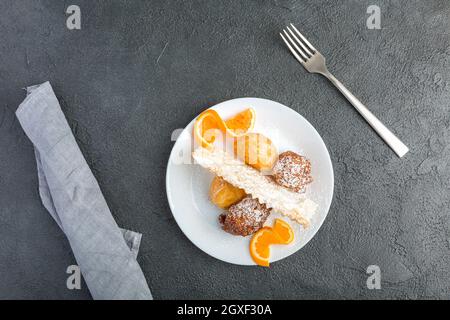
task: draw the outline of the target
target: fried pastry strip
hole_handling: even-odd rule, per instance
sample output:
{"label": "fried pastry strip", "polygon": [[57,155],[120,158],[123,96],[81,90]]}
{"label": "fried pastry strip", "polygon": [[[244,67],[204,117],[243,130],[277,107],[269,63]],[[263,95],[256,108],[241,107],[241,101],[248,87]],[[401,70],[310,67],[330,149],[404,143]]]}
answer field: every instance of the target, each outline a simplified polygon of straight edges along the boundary
{"label": "fried pastry strip", "polygon": [[269,177],[264,175],[257,170],[232,157],[231,155],[221,150],[208,150],[204,148],[198,148],[193,153],[193,157],[198,164],[219,176],[234,186],[243,190],[261,203],[275,211],[301,224],[306,228],[309,227],[312,217],[316,212],[317,204],[304,195],[289,190],[277,184]]}

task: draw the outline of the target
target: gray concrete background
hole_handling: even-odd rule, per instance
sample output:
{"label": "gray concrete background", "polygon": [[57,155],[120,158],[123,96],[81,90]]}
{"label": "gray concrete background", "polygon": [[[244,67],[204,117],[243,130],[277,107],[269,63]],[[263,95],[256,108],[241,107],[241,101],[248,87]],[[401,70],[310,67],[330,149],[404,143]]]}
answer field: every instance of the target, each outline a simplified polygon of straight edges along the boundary
{"label": "gray concrete background", "polygon": [[[67,266],[75,262],[65,237],[42,206],[38,195],[36,170],[32,147],[14,116],[14,111],[24,97],[23,87],[50,80],[77,139],[99,183],[119,225],[144,233],[139,260],[156,299],[206,298],[450,298],[450,187],[448,162],[450,158],[450,2],[446,0],[410,1],[367,0],[327,1],[199,1],[1,0],[0,5],[0,298],[89,299],[88,290],[68,291],[65,286]],[[225,100],[245,96],[262,97],[278,101],[296,110],[310,121],[322,136],[330,151],[335,171],[335,197],[327,220],[315,238],[301,251],[267,269],[229,265],[204,254],[183,235],[172,217],[165,196],[165,167],[172,145],[170,138],[172,130],[182,127],[205,108]],[[319,76],[307,74],[290,55],[278,37],[278,31],[289,22],[295,23],[328,58],[330,70],[411,147],[411,152],[401,160],[377,137],[340,94]],[[71,4],[80,5],[82,13],[82,31],[71,31],[66,28],[65,9]],[[372,264],[380,265],[382,273],[382,290],[366,289],[366,267]],[[375,3],[382,9],[382,30],[366,29],[367,7]]]}

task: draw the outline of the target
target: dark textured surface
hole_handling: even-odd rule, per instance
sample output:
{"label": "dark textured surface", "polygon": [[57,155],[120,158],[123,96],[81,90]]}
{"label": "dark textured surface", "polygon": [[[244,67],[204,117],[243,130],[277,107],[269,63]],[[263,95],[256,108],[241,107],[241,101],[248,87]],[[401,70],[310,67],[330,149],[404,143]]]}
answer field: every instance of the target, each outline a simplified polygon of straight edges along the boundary
{"label": "dark textured surface", "polygon": [[[67,266],[75,262],[65,237],[42,206],[38,196],[36,170],[32,147],[12,113],[24,97],[23,87],[50,80],[81,147],[99,183],[119,225],[144,233],[139,260],[155,298],[450,298],[450,172],[448,164],[450,157],[450,4],[447,0],[411,1],[177,1],[46,1],[2,0],[0,7],[0,298],[89,298],[88,290],[68,291],[65,286]],[[230,265],[211,258],[195,247],[180,231],[171,215],[166,199],[164,184],[166,163],[172,146],[170,139],[172,131],[183,126],[206,107],[225,100],[243,96],[263,97],[278,101],[298,111],[315,126],[328,146],[335,169],[335,197],[327,220],[315,238],[301,251],[267,269]],[[340,94],[319,76],[307,74],[288,53],[278,37],[278,32],[287,22],[294,22],[328,58],[330,69],[412,149],[402,161],[375,135]],[[69,4],[79,4],[82,11],[82,31],[69,31],[65,25],[65,10]],[[366,289],[366,267],[372,264],[380,265],[382,273],[382,290]],[[382,12],[382,30],[368,30],[366,9],[371,4],[380,5]]]}

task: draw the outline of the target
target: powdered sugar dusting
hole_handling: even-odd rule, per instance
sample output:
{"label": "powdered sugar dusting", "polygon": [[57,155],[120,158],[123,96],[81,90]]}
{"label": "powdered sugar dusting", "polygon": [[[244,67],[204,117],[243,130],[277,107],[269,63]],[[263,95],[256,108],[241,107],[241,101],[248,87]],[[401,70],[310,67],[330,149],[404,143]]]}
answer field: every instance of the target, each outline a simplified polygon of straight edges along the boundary
{"label": "powdered sugar dusting", "polygon": [[281,154],[273,169],[273,175],[276,182],[281,185],[294,191],[299,192],[305,192],[305,185],[306,185],[312,182],[311,169],[311,164],[309,160],[304,157],[297,154],[291,151],[288,151]]}
{"label": "powdered sugar dusting", "polygon": [[228,232],[234,234],[245,236],[252,234],[260,229],[264,224],[270,214],[270,210],[264,204],[260,204],[257,200],[250,197],[246,197],[238,203],[231,206],[226,214],[224,214],[219,217],[219,221],[223,224],[223,229]]}

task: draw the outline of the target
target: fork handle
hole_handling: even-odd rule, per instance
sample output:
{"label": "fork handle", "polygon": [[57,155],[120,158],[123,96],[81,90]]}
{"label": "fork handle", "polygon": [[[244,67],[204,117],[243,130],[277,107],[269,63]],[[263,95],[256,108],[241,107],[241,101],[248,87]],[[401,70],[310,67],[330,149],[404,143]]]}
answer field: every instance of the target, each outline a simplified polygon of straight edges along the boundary
{"label": "fork handle", "polygon": [[361,103],[345,86],[329,72],[327,72],[322,74],[329,79],[336,87],[347,99],[370,125],[378,134],[392,149],[400,158],[404,156],[410,149],[386,127],[377,117],[370,112],[368,108]]}

